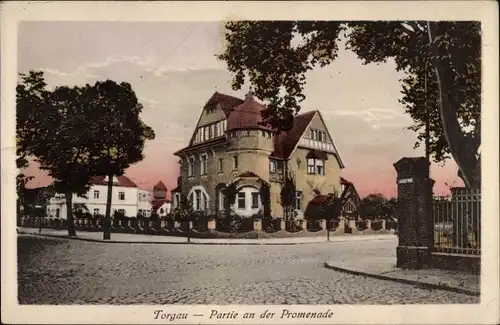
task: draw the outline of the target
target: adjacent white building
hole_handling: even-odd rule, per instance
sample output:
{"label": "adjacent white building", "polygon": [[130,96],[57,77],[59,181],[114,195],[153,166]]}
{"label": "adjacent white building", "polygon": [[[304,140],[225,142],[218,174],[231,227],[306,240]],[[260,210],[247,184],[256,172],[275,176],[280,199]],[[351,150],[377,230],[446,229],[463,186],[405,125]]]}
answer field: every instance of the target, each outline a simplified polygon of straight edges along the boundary
{"label": "adjacent white building", "polygon": [[[150,191],[139,189],[135,183],[125,176],[118,176],[113,179],[111,214],[113,215],[114,211],[118,211],[122,212],[129,217],[135,217],[139,214],[149,217],[152,211],[151,196]],[[106,210],[107,193],[108,195],[107,187],[108,177],[100,176],[93,179],[91,183],[92,185],[85,199],[74,195],[72,199],[74,208],[83,208],[92,214],[99,214],[104,215]],[[65,219],[67,215],[65,195],[56,193],[54,197],[50,198],[47,208],[47,216],[58,217]]]}

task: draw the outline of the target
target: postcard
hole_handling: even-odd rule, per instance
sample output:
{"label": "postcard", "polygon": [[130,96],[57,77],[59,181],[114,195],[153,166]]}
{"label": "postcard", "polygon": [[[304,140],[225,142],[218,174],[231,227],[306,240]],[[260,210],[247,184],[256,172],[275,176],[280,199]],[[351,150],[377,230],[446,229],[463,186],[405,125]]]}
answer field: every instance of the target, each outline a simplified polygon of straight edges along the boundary
{"label": "postcard", "polygon": [[1,4],[2,110],[2,323],[13,324],[495,324],[499,323],[498,120],[498,28],[498,9],[493,2],[462,1],[200,2],[14,2]]}

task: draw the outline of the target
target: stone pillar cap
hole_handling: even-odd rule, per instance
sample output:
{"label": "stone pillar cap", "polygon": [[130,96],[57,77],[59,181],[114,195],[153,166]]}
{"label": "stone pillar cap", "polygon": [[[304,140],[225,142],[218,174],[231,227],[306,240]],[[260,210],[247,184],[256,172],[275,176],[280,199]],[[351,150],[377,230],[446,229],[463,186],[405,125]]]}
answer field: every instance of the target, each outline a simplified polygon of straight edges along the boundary
{"label": "stone pillar cap", "polygon": [[400,159],[400,160],[393,164],[393,166],[397,169],[405,165],[418,166],[418,165],[425,166],[427,166],[426,167],[430,165],[430,163],[426,158],[422,157],[404,157]]}

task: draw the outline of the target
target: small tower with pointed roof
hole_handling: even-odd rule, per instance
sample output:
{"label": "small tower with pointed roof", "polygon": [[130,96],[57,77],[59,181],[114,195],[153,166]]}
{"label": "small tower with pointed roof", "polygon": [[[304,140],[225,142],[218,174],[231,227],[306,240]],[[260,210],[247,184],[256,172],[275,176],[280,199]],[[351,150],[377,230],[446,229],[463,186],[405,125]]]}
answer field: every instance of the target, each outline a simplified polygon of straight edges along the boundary
{"label": "small tower with pointed roof", "polygon": [[157,200],[166,199],[167,195],[167,188],[163,182],[161,181],[159,181],[153,188],[153,196],[155,200]]}
{"label": "small tower with pointed roof", "polygon": [[272,128],[262,124],[262,112],[266,107],[257,101],[254,97],[251,91],[245,95],[245,101],[234,108],[229,114],[227,122],[228,150],[236,153],[240,151],[253,150],[265,151],[269,154],[273,149],[273,140],[275,132]]}

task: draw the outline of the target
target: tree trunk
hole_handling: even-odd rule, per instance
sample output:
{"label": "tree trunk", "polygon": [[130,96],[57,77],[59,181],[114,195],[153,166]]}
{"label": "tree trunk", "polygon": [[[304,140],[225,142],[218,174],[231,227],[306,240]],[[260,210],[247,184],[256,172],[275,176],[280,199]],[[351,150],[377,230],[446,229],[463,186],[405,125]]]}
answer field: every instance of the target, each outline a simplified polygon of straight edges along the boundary
{"label": "tree trunk", "polygon": [[113,175],[108,175],[107,194],[106,207],[105,214],[105,218],[110,218],[111,216],[112,195],[113,181]]}
{"label": "tree trunk", "polygon": [[450,86],[444,76],[445,72],[441,64],[435,59],[439,54],[437,46],[434,42],[433,33],[435,25],[434,23],[427,22],[428,35],[432,53],[434,70],[438,87],[441,123],[442,122],[444,134],[452,155],[459,168],[459,175],[462,179],[466,187],[473,188],[480,188],[480,166],[479,159],[476,158],[476,146],[472,146],[467,139],[459,124],[458,120],[457,109],[450,104],[449,100]]}
{"label": "tree trunk", "polygon": [[67,223],[68,235],[71,236],[76,236],[76,234],[73,216],[72,198],[73,192],[69,191],[65,193],[66,198],[67,218]]}
{"label": "tree trunk", "polygon": [[105,214],[103,222],[103,239],[106,240],[110,240],[111,234],[111,215],[112,195],[113,179],[113,175],[108,175],[107,194],[106,207]]}

